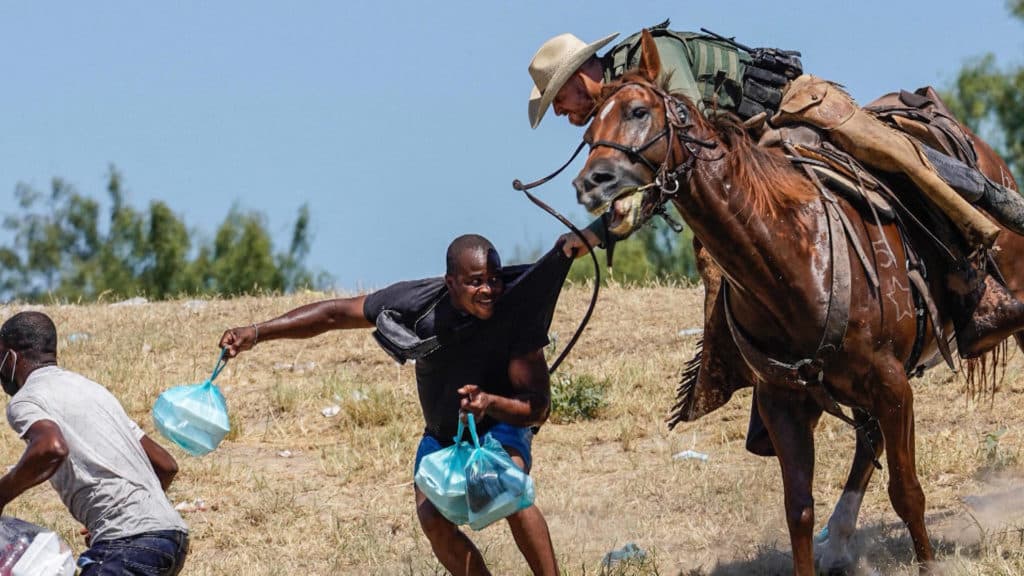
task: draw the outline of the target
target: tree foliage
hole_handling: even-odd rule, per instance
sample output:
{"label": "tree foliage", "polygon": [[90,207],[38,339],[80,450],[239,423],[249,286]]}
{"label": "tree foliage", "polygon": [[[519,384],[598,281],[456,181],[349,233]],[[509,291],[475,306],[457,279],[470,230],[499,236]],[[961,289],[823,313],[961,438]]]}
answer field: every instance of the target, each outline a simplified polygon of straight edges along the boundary
{"label": "tree foliage", "polygon": [[232,208],[211,242],[193,242],[196,235],[166,203],[156,199],[142,212],[128,204],[121,173],[112,165],[107,176],[109,211],[104,221],[99,201],[78,192],[73,186],[58,177],[52,180],[49,191],[45,193],[20,182],[15,188],[17,211],[4,216],[3,225],[12,235],[11,245],[0,247],[0,294],[4,299],[79,301],[90,301],[101,297],[113,299],[140,295],[155,299],[207,294],[233,295],[262,291],[289,291],[303,287],[323,286],[329,279],[325,274],[316,275],[304,266],[310,243],[309,209],[303,205],[295,222],[289,251],[275,253],[263,214]]}
{"label": "tree foliage", "polygon": [[[603,283],[612,280],[621,284],[632,285],[654,282],[695,282],[699,280],[692,245],[692,233],[688,227],[679,234],[664,221],[656,217],[626,240],[616,243],[613,252],[612,271],[607,270],[606,250],[598,249],[597,254],[600,263]],[[569,278],[574,281],[590,281],[594,274],[592,260],[587,257],[576,260],[570,270]],[[678,223],[682,221],[673,207],[669,206],[669,216]]]}
{"label": "tree foliage", "polygon": [[[1018,182],[1023,182],[1024,172],[1024,64],[1019,62],[1001,66],[997,64],[995,56],[989,53],[970,61],[960,70],[953,86],[944,96],[952,111],[973,130],[990,142],[1009,164]],[[1011,0],[1006,4],[1013,15],[1024,23],[1024,0]]]}

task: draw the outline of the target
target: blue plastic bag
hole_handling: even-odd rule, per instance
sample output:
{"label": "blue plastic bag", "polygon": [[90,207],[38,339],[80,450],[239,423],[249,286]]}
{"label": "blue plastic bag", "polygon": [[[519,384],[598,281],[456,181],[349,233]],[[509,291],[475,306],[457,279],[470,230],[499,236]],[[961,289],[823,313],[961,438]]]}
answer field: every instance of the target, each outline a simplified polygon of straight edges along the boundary
{"label": "blue plastic bag", "polygon": [[[469,457],[473,450],[473,445],[467,441],[462,440],[464,425],[460,418],[453,445],[427,455],[422,458],[414,479],[416,485],[444,517],[456,525],[463,525],[469,523],[469,514],[466,496],[466,487],[465,468]],[[469,414],[470,428],[475,433],[475,425],[472,414]]]}
{"label": "blue plastic bag", "polygon": [[472,437],[474,448],[467,461],[465,469],[466,497],[469,511],[468,516],[470,528],[480,530],[497,521],[532,505],[535,498],[534,485],[531,477],[518,467],[501,445],[488,433],[481,443],[471,419],[469,429]]}
{"label": "blue plastic bag", "polygon": [[208,453],[215,449],[230,430],[229,419],[225,400],[219,388],[213,384],[213,380],[217,377],[226,364],[223,348],[210,378],[200,384],[178,386],[170,389],[161,394],[154,405],[152,413],[156,427],[162,435],[179,446],[191,455],[200,456]]}

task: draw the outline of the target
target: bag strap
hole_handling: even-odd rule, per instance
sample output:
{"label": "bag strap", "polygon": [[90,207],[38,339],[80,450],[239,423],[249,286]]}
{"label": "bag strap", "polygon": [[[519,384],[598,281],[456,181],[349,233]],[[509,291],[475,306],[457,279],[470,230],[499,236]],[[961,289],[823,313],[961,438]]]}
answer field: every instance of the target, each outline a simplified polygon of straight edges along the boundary
{"label": "bag strap", "polygon": [[206,380],[206,384],[210,384],[214,381],[224,368],[228,362],[225,358],[226,348],[221,348],[220,354],[213,370],[210,377]]}
{"label": "bag strap", "polygon": [[[467,413],[468,426],[467,427],[470,432],[475,448],[479,449],[481,447],[475,423],[474,415],[471,413]],[[461,418],[459,419],[460,425],[460,435],[461,437],[462,420]]]}

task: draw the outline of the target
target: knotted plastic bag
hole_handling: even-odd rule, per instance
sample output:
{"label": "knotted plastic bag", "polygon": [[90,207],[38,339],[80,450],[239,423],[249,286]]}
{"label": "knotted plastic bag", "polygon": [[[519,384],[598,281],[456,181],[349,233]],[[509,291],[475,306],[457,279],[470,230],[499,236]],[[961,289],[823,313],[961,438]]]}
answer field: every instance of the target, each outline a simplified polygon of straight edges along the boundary
{"label": "knotted plastic bag", "polygon": [[[473,450],[473,445],[467,441],[462,440],[464,425],[460,418],[457,433],[454,439],[455,443],[451,446],[427,455],[422,458],[414,479],[416,485],[443,516],[456,525],[463,525],[469,523],[469,515],[466,497],[466,483],[465,470],[468,459]],[[469,417],[471,430],[476,431],[471,413]]]}
{"label": "knotted plastic bag", "polygon": [[467,461],[465,469],[466,497],[469,511],[468,516],[470,528],[481,530],[491,524],[533,504],[535,496],[532,478],[516,465],[498,441],[489,434],[485,435],[483,443],[479,440],[474,423],[470,420],[470,430],[474,447]]}
{"label": "knotted plastic bag", "polygon": [[153,408],[152,414],[157,428],[162,435],[179,446],[191,455],[200,456],[208,453],[215,449],[230,430],[229,418],[225,400],[220,390],[213,382],[227,363],[224,358],[225,350],[222,349],[215,368],[207,380],[200,384],[177,386],[166,391],[159,396]]}
{"label": "knotted plastic bag", "polygon": [[57,534],[43,527],[9,516],[2,516],[0,520],[0,576],[72,576],[75,572],[75,564],[71,549]]}

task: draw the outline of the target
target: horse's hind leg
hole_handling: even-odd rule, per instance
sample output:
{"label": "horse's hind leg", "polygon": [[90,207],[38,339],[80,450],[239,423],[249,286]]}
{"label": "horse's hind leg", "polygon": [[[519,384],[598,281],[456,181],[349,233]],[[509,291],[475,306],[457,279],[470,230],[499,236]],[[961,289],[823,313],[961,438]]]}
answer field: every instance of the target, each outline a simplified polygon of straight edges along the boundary
{"label": "horse's hind leg", "polygon": [[882,435],[877,422],[861,411],[857,411],[855,417],[861,429],[857,434],[855,454],[844,490],[828,522],[824,539],[816,549],[820,572],[831,574],[852,572],[855,561],[854,553],[851,549],[851,541],[855,532],[860,509],[865,491],[874,471],[874,461],[882,454]]}
{"label": "horse's hind leg", "polygon": [[917,561],[921,564],[922,571],[926,571],[933,558],[933,553],[924,522],[925,497],[916,473],[915,444],[915,428],[912,390],[899,362],[893,359],[891,370],[885,373],[887,377],[876,402],[875,411],[883,434],[890,476],[888,490],[891,502],[895,511],[907,525],[913,542]]}
{"label": "horse's hind leg", "polygon": [[812,543],[814,520],[812,488],[814,461],[814,447],[813,430],[821,413],[820,407],[807,394],[786,390],[776,390],[758,385],[756,394],[758,406],[781,466],[784,487],[786,518],[791,540],[795,575],[814,575],[813,547]]}

